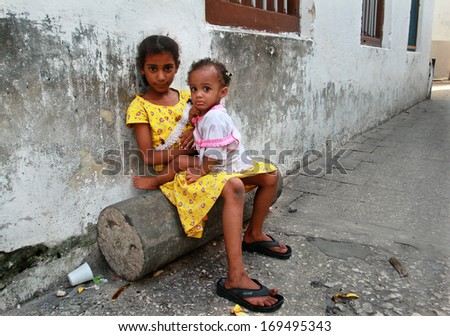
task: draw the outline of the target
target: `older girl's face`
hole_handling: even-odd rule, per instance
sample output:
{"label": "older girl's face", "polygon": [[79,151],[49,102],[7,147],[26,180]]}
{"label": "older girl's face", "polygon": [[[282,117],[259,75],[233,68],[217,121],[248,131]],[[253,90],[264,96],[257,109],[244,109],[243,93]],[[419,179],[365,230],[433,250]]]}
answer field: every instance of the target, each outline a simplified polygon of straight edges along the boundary
{"label": "older girl's face", "polygon": [[144,66],[140,71],[145,77],[150,86],[150,89],[157,93],[164,93],[168,92],[171,85],[178,70],[178,66],[173,58],[172,54],[164,52],[165,53],[154,54],[146,56]]}
{"label": "older girl's face", "polygon": [[214,106],[220,103],[221,98],[225,97],[228,91],[228,87],[222,85],[219,79],[217,71],[214,66],[202,67],[191,72],[189,78],[189,85],[191,92],[191,97],[193,104],[199,111],[201,116],[208,111]]}

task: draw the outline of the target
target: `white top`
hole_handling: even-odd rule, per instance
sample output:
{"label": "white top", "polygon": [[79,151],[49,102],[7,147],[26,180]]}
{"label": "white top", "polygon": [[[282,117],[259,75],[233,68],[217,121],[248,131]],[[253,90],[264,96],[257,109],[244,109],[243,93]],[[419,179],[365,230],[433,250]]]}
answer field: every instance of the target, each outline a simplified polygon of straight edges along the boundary
{"label": "white top", "polygon": [[225,171],[229,173],[241,172],[253,168],[252,160],[246,153],[241,141],[241,135],[235,126],[232,120],[225,109],[222,105],[216,105],[205,114],[205,116],[193,118],[193,122],[195,126],[194,136],[196,148],[199,151],[200,163],[205,156],[219,161],[211,168],[211,171]]}

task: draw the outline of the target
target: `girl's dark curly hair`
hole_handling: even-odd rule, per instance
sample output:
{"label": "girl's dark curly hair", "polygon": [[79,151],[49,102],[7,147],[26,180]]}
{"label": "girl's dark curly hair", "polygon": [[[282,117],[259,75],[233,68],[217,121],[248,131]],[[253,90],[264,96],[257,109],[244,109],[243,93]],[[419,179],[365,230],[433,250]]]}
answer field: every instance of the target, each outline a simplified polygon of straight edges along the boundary
{"label": "girl's dark curly hair", "polygon": [[191,74],[194,71],[205,67],[212,66],[215,68],[218,74],[219,80],[223,86],[229,86],[231,79],[232,74],[229,72],[223,64],[213,59],[209,58],[205,58],[193,63],[192,64],[188,72],[188,79]]}

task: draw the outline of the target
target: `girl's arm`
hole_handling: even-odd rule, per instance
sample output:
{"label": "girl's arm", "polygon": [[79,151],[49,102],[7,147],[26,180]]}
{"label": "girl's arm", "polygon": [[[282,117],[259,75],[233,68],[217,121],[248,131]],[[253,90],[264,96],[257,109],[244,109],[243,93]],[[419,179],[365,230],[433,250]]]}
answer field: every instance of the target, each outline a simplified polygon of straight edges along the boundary
{"label": "girl's arm", "polygon": [[183,154],[187,155],[196,152],[193,150],[183,150],[179,149],[169,150],[165,150],[157,151],[153,149],[153,143],[151,135],[151,127],[147,124],[134,124],[133,127],[135,131],[136,139],[138,147],[142,154],[143,159],[145,164],[152,166],[156,165],[165,164],[171,161],[176,157]]}

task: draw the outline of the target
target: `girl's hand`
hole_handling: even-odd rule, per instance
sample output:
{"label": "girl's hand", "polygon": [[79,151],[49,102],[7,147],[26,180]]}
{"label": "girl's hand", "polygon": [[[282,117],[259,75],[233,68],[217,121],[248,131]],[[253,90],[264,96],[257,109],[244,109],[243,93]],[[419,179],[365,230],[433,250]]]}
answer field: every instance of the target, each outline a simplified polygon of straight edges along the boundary
{"label": "girl's hand", "polygon": [[190,184],[194,182],[202,176],[201,174],[201,170],[200,168],[190,167],[186,169],[186,180],[188,184]]}
{"label": "girl's hand", "polygon": [[180,137],[180,149],[193,149],[194,147],[194,142],[193,129],[189,129],[182,133]]}

